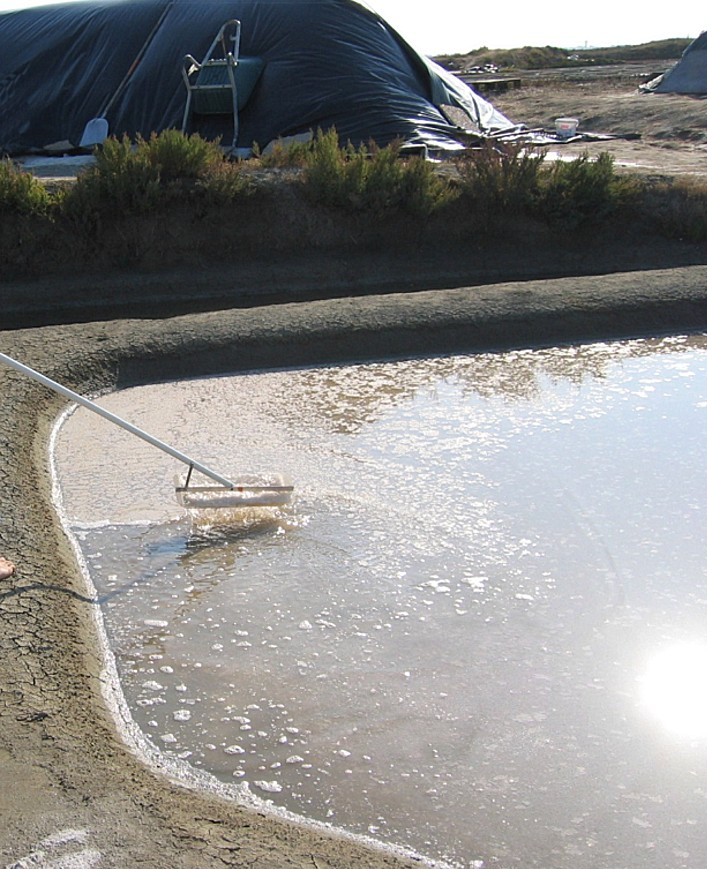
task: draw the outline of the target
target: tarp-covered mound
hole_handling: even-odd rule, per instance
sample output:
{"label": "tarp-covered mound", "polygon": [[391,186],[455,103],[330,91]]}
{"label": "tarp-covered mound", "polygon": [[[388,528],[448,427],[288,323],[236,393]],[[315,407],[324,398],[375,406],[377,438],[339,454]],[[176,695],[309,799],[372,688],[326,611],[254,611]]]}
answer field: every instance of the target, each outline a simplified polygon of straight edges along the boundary
{"label": "tarp-covered mound", "polygon": [[[446,150],[460,147],[462,129],[487,132],[510,127],[508,120],[464,83],[411,48],[377,13],[356,0],[104,0],[90,1],[28,9],[0,15],[0,152],[13,155],[37,151],[66,142],[78,146],[87,122],[104,114],[111,135],[149,136],[154,132],[181,127],[187,95],[181,71],[186,54],[202,60],[224,22],[238,18],[242,23],[240,55],[260,58],[265,65],[249,100],[240,113],[238,146],[262,146],[279,137],[335,127],[342,140],[358,144],[372,140],[381,146],[400,138],[406,145]],[[187,128],[230,145],[233,117],[194,115]]]}
{"label": "tarp-covered mound", "polygon": [[671,93],[703,96],[707,95],[707,32],[704,31],[687,47],[678,63],[663,74],[641,87],[642,91],[660,94],[665,93]]}

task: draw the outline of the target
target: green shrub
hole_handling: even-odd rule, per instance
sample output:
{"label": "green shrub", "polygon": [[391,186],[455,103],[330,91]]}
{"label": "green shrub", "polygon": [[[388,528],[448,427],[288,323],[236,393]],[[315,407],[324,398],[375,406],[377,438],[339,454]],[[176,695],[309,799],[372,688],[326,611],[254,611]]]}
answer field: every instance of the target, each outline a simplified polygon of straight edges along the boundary
{"label": "green shrub", "polygon": [[157,208],[160,202],[162,190],[159,169],[149,163],[148,154],[136,149],[127,135],[121,139],[113,138],[108,139],[94,151],[95,165],[80,175],[74,188],[68,192],[63,204],[65,213],[75,221],[90,223],[108,215],[118,216],[147,213]]}
{"label": "green shrub", "polygon": [[485,141],[482,147],[466,151],[457,161],[463,195],[472,203],[476,213],[485,224],[497,216],[526,214],[536,206],[539,196],[539,184],[540,172],[545,159],[545,152],[539,149],[524,148],[515,143]]}
{"label": "green shrub", "polygon": [[372,199],[384,201],[384,204],[399,197],[405,175],[406,161],[400,157],[400,143],[395,143],[380,149],[372,142],[366,152],[361,148],[357,155],[353,155],[353,165],[359,164],[361,171],[360,177],[362,190],[370,192]]}
{"label": "green shrub", "polygon": [[405,166],[400,186],[401,204],[410,214],[420,217],[427,217],[451,204],[457,195],[457,190],[452,181],[439,175],[429,161],[421,156],[407,158],[403,161]]}
{"label": "green shrub", "polygon": [[661,181],[652,183],[643,189],[638,205],[639,211],[656,229],[668,238],[696,242],[705,242],[707,238],[707,185],[704,179],[692,177],[685,177],[672,181]]}
{"label": "green shrub", "polygon": [[204,171],[193,187],[191,197],[199,205],[206,209],[228,205],[242,198],[246,198],[255,193],[256,189],[252,176],[241,171],[240,164],[236,162],[230,162],[221,157],[212,162]]}
{"label": "green shrub", "polygon": [[56,198],[31,174],[21,171],[9,160],[0,159],[0,270],[0,278],[5,273],[25,272],[44,260],[54,241],[54,210],[57,204]]}
{"label": "green shrub", "polygon": [[187,180],[197,180],[208,174],[211,169],[218,167],[224,156],[218,141],[208,142],[197,134],[187,135],[178,130],[167,130],[159,134],[153,133],[148,141],[141,138],[137,139],[137,152],[140,162],[157,171],[161,182],[165,184],[171,182]]}
{"label": "green shrub", "polygon": [[349,142],[344,148],[339,145],[337,133],[334,128],[326,132],[319,131],[310,146],[303,174],[304,188],[312,202],[350,212],[361,212],[380,217],[402,211],[418,216],[427,216],[448,202],[454,194],[451,184],[436,174],[434,167],[422,158],[401,156],[401,143],[394,143],[380,149],[374,142],[356,148]]}
{"label": "green shrub", "polygon": [[32,174],[21,171],[9,160],[0,158],[0,213],[5,214],[32,216],[46,216],[52,208],[55,201],[47,190]]}
{"label": "green shrub", "polygon": [[310,145],[309,154],[305,167],[304,183],[306,192],[314,202],[330,205],[340,205],[345,202],[346,182],[352,183],[356,172],[360,167],[360,163],[356,163],[356,169],[350,166],[354,153],[350,145],[341,152],[335,128],[326,132],[318,131],[313,141]]}
{"label": "green shrub", "polygon": [[570,229],[602,220],[631,203],[638,189],[632,177],[616,175],[612,155],[603,153],[593,160],[586,154],[569,161],[559,159],[549,163],[544,148],[523,148],[516,143],[486,142],[483,147],[467,151],[457,162],[463,196],[467,197],[485,228],[491,220],[517,215],[539,218],[552,227]]}
{"label": "green shrub", "polygon": [[573,228],[603,220],[621,206],[628,192],[629,180],[616,176],[612,154],[602,153],[593,160],[586,154],[569,161],[559,159],[547,167],[541,178],[538,214],[555,227]]}
{"label": "green shrub", "polygon": [[249,179],[243,180],[236,164],[227,163],[218,142],[207,142],[196,134],[188,136],[176,130],[167,130],[146,140],[139,136],[134,144],[128,137],[108,139],[95,150],[95,166],[79,176],[76,186],[67,194],[63,202],[64,212],[73,222],[94,232],[106,217],[145,216],[170,206],[192,203],[204,211],[211,205],[226,204],[249,191]]}

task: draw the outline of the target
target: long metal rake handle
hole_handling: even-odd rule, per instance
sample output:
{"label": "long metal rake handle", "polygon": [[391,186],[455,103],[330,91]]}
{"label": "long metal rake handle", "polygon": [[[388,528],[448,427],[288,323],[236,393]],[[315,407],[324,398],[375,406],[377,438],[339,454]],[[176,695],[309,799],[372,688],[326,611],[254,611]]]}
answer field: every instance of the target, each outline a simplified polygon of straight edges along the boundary
{"label": "long metal rake handle", "polygon": [[216,472],[181,452],[79,394],[12,358],[0,352],[0,362],[1,362],[73,401],[87,408],[148,443],[226,487],[230,489],[236,488],[234,482]]}

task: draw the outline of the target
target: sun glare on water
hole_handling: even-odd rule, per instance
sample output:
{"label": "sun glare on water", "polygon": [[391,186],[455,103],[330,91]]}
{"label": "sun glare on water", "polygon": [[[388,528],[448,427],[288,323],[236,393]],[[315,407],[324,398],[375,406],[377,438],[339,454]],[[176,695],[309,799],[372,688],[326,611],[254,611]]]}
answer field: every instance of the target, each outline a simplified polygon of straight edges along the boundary
{"label": "sun glare on water", "polygon": [[661,650],[651,658],[641,683],[641,691],[645,702],[650,710],[668,730],[690,738],[706,737],[708,722],[708,668],[706,646],[698,644],[678,644]]}

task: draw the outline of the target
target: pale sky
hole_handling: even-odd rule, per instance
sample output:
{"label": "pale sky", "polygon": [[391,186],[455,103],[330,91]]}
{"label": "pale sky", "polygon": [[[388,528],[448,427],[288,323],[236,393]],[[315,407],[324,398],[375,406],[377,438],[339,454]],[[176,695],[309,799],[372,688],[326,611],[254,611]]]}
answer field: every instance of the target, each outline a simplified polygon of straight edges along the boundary
{"label": "pale sky", "polygon": [[[568,0],[524,0],[499,6],[479,0],[366,0],[372,7],[418,50],[429,55],[469,51],[484,46],[494,49],[550,45],[566,48],[589,46],[598,47],[622,44],[634,44],[673,37],[695,37],[708,27],[706,0],[675,4],[666,2],[656,5],[624,0],[609,0],[607,4]],[[0,13],[14,9],[47,4],[47,0],[0,0]]]}

